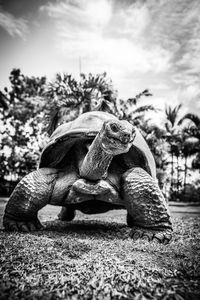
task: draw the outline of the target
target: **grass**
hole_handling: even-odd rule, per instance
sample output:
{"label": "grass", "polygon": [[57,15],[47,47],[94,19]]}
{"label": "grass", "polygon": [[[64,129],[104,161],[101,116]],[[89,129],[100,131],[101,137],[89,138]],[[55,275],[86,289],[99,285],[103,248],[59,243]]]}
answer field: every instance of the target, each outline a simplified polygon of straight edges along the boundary
{"label": "grass", "polygon": [[125,213],[118,210],[115,217],[114,212],[110,212],[102,217],[86,216],[79,214],[73,222],[67,223],[56,220],[46,222],[46,230],[29,234],[0,232],[0,299],[134,299],[138,300],[153,299],[189,299],[200,299],[200,216],[173,218],[174,228],[174,234],[172,242],[168,245],[162,245],[155,242],[149,242],[142,240],[133,241],[129,236],[130,229],[125,225]]}

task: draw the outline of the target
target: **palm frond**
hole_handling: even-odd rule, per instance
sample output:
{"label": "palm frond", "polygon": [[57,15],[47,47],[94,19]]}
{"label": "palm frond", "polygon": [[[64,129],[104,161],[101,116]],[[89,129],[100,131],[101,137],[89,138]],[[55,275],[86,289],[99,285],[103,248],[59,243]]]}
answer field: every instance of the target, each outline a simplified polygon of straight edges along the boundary
{"label": "palm frond", "polygon": [[189,113],[187,114],[181,118],[179,122],[178,123],[180,126],[183,122],[183,121],[187,120],[192,121],[197,128],[200,128],[200,117],[195,114]]}
{"label": "palm frond", "polygon": [[136,114],[137,113],[143,113],[148,111],[152,111],[156,112],[157,110],[151,105],[143,105],[145,106],[141,106],[135,109],[132,113]]}
{"label": "palm frond", "polygon": [[144,96],[148,97],[153,95],[154,94],[150,93],[148,89],[145,89],[145,90],[138,94],[134,97],[132,98],[128,98],[127,102],[130,104],[136,105],[139,99],[143,96]]}
{"label": "palm frond", "polygon": [[141,130],[141,124],[143,124],[144,120],[144,116],[142,115],[141,114],[133,117],[133,116],[132,114],[128,114],[126,117],[126,121],[127,120],[132,124],[137,127],[140,127]]}
{"label": "palm frond", "polygon": [[174,108],[170,106],[166,106],[165,108],[165,112],[167,120],[171,123],[171,124],[173,128],[177,120],[178,116],[178,114],[182,106],[182,104],[180,104],[174,107]]}
{"label": "palm frond", "polygon": [[50,114],[49,112],[48,120],[49,118],[48,123],[48,125],[46,130],[49,135],[50,136],[56,128],[58,123],[59,117],[59,110],[54,109],[53,112],[52,110]]}
{"label": "palm frond", "polygon": [[6,94],[3,94],[0,90],[0,107],[4,107],[2,108],[6,110],[8,109],[8,104],[9,100],[8,99],[5,95]]}
{"label": "palm frond", "polygon": [[111,105],[110,101],[104,100],[102,102],[101,110],[107,112],[112,113],[113,109],[112,105]]}

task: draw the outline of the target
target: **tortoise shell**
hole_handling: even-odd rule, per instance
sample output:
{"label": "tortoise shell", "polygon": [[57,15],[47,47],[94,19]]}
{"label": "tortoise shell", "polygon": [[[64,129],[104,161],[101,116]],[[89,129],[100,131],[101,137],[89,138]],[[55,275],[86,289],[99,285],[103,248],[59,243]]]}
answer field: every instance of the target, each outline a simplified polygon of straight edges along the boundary
{"label": "tortoise shell", "polygon": [[[48,167],[56,168],[60,163],[64,157],[66,158],[67,154],[72,147],[77,141],[82,140],[93,140],[100,130],[102,126],[105,121],[114,120],[112,121],[118,120],[114,115],[104,112],[96,111],[88,112],[81,115],[76,119],[70,122],[61,125],[53,132],[47,145],[43,150],[40,159],[39,168]],[[156,171],[155,162],[152,154],[146,142],[141,134],[137,128],[136,133],[132,145],[128,153],[123,154],[130,162],[133,161],[134,166],[137,159],[137,165],[144,169],[154,178],[156,178]]]}

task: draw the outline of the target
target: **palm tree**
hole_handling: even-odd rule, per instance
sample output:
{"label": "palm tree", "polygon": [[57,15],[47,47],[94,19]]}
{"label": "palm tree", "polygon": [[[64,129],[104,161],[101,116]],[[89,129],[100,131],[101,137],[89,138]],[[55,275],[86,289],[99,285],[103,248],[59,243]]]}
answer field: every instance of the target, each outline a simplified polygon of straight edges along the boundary
{"label": "palm tree", "polygon": [[49,101],[49,122],[48,133],[51,134],[57,126],[65,122],[72,120],[82,113],[90,111],[106,111],[114,114],[121,119],[125,119],[129,121],[133,124],[139,126],[143,121],[142,117],[146,111],[152,110],[155,111],[154,106],[148,105],[138,106],[138,102],[142,96],[148,97],[153,95],[147,89],[137,95],[133,98],[129,98],[127,101],[121,100],[117,100],[117,92],[113,87],[112,81],[108,79],[105,72],[102,74],[92,75],[90,72],[87,76],[84,74],[80,74],[80,80],[78,81],[68,74],[57,74],[55,81],[49,83],[45,94]]}
{"label": "palm tree", "polygon": [[197,140],[189,135],[188,132],[187,127],[185,131],[185,129],[183,130],[182,141],[182,147],[181,149],[182,155],[184,159],[184,192],[186,189],[187,180],[188,162],[188,158],[193,155],[196,154],[196,144]]}
{"label": "palm tree", "polygon": [[117,95],[117,91],[113,89],[113,84],[111,80],[107,78],[107,76],[106,72],[105,72],[101,74],[93,75],[90,72],[87,77],[85,74],[80,74],[81,78],[80,84],[81,84],[83,91],[83,99],[82,99],[85,103],[83,106],[82,112],[92,111],[97,110],[105,111],[114,113],[115,111],[115,107]]}
{"label": "palm tree", "polygon": [[164,188],[166,188],[166,179],[167,159],[167,147],[165,139],[165,130],[159,126],[153,123],[151,119],[144,119],[143,117],[144,120],[140,122],[140,129],[152,152],[154,156],[156,164],[158,182],[160,187],[163,191],[165,194]]}
{"label": "palm tree", "polygon": [[171,191],[171,195],[173,195],[174,189],[174,157],[178,158],[177,159],[177,178],[176,193],[178,192],[179,188],[179,166],[180,146],[181,146],[180,141],[180,135],[181,137],[180,129],[178,126],[179,116],[180,110],[182,106],[181,104],[174,107],[168,106],[166,106],[165,110],[166,120],[165,124],[166,136],[165,136],[170,148],[169,150],[171,157],[171,182],[170,186]]}
{"label": "palm tree", "polygon": [[[181,156],[184,160],[184,169],[183,188],[185,192],[187,182],[188,158],[196,153],[196,156],[192,163],[193,168],[200,168],[200,118],[193,114],[186,114],[183,118],[179,119],[180,108],[183,106],[179,105],[173,108],[169,106],[165,108],[165,112],[167,121],[165,124],[166,132],[166,139],[169,144],[170,148],[171,162],[171,191],[173,195],[174,183],[174,156],[177,160],[177,176],[176,195],[179,191],[180,184],[180,170],[181,168],[179,162]],[[185,124],[188,126],[182,126],[186,121],[187,119],[189,121]]]}
{"label": "palm tree", "polygon": [[195,169],[199,169],[200,171],[200,117],[194,114],[190,113],[188,113],[179,121],[179,125],[180,125],[187,120],[187,125],[184,129],[187,135],[186,142],[186,143],[190,145],[190,149],[189,151],[190,155],[196,154],[196,156],[193,160],[192,163],[192,167]]}
{"label": "palm tree", "polygon": [[115,113],[116,99],[116,92],[113,88],[112,81],[108,79],[106,73],[94,75],[93,76],[90,72],[87,77],[85,74],[80,74],[80,81],[78,81],[68,74],[57,74],[54,82],[50,82],[47,87],[46,93],[46,97],[48,98],[50,103],[49,108],[49,126],[48,131],[50,135],[53,132],[57,126],[65,122],[72,120],[82,113],[90,111],[99,110],[104,111],[111,112]]}
{"label": "palm tree", "polygon": [[147,88],[145,90],[138,94],[134,97],[132,98],[128,98],[125,102],[125,100],[120,99],[117,104],[117,116],[121,119],[125,119],[127,120],[134,125],[141,128],[141,127],[144,122],[144,114],[148,111],[158,111],[151,105],[138,105],[140,101],[143,97],[147,97],[152,96],[152,95]]}

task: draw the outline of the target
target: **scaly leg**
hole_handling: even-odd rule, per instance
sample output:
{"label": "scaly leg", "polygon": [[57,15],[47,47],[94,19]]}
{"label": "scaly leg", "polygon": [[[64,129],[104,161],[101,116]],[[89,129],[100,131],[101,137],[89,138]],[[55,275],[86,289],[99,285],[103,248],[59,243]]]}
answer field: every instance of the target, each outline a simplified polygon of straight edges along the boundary
{"label": "scaly leg", "polygon": [[41,229],[42,226],[37,217],[37,214],[39,210],[50,202],[51,196],[53,191],[57,176],[57,169],[41,168],[27,175],[20,181],[11,195],[9,200],[6,206],[4,215],[3,219],[3,223],[5,230],[10,231],[22,231],[26,232]]}
{"label": "scaly leg", "polygon": [[166,202],[159,188],[157,183],[147,172],[140,168],[132,168],[132,169],[124,173],[122,178],[123,186],[123,196],[128,213],[127,218],[128,225],[132,227],[131,237],[136,238],[144,237],[150,240],[154,239],[164,243],[168,243],[172,236],[172,226]]}

